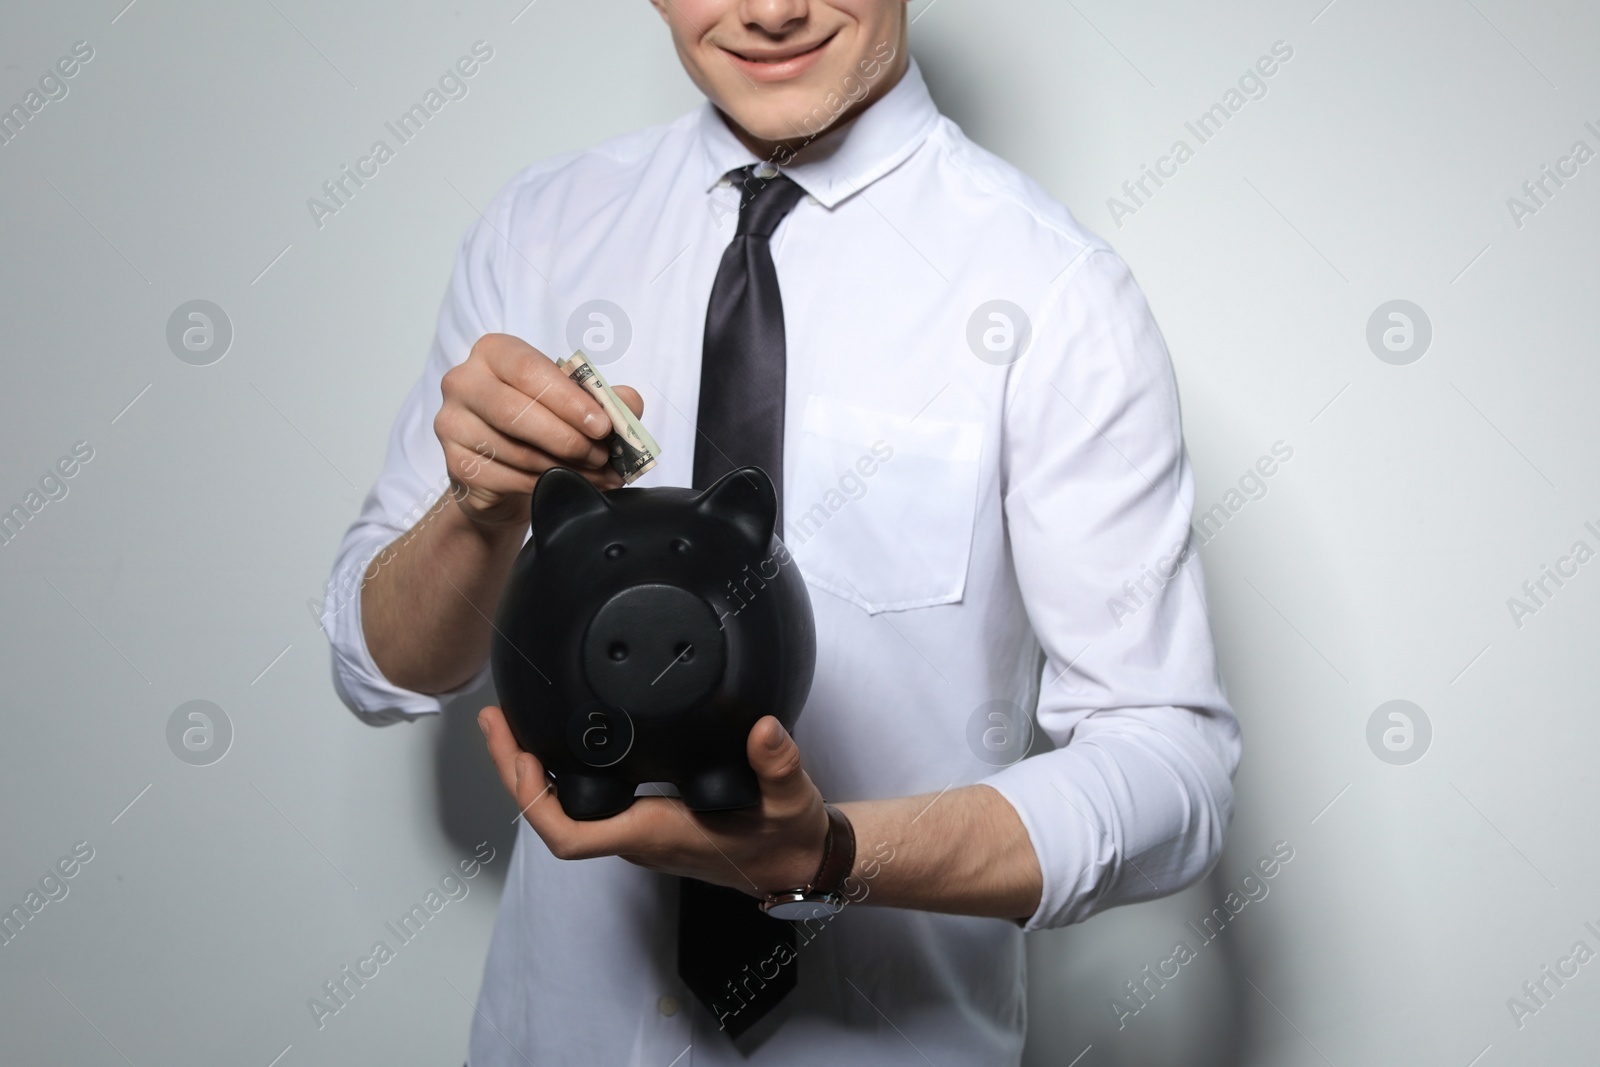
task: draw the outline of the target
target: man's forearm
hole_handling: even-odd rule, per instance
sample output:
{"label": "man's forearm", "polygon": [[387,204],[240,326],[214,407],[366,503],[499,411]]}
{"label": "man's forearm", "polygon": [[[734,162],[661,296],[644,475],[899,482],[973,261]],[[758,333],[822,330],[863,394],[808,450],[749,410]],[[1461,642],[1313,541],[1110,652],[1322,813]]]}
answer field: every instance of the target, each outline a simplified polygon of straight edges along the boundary
{"label": "man's forearm", "polygon": [[468,682],[487,657],[494,611],[500,592],[523,540],[524,529],[511,525],[488,527],[468,519],[447,492],[413,528],[379,553],[367,567],[361,592],[362,628],[373,661],[392,684],[423,693],[445,692]]}
{"label": "man's forearm", "polygon": [[936,912],[1025,920],[1037,910],[1042,892],[1042,873],[1026,830],[1010,803],[991,787],[976,784],[939,794],[838,804],[856,829],[857,855],[850,895],[856,902]]}

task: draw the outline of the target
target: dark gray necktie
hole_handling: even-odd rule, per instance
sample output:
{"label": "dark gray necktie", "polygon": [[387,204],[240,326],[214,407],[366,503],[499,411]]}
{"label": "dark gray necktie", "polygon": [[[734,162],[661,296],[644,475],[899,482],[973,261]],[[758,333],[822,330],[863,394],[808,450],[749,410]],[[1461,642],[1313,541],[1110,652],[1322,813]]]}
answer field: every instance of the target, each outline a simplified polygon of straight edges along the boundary
{"label": "dark gray necktie", "polygon": [[754,165],[729,173],[741,193],[741,206],[735,235],[723,255],[709,301],[703,342],[693,486],[703,489],[731,471],[747,465],[759,466],[771,477],[781,506],[786,353],[782,301],[770,247],[771,234],[805,192],[786,176],[759,177]]}
{"label": "dark gray necktie", "polygon": [[[759,177],[756,164],[729,174],[742,193],[737,230],[721,261],[709,301],[704,335],[692,487],[705,488],[730,471],[752,464],[767,472],[777,490],[781,531],[782,473],[786,351],[782,301],[770,248],[771,233],[805,193],[785,176]],[[796,985],[795,933],[790,923],[764,915],[753,898],[741,891],[686,878],[680,880],[678,970],[689,989],[732,1036],[737,1037],[767,1013]]]}

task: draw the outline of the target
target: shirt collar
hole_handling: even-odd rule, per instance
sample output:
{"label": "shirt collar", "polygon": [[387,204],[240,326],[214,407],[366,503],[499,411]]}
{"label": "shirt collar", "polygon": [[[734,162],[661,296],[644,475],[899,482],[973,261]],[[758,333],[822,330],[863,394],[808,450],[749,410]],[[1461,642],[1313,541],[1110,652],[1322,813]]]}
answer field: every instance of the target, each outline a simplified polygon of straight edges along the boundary
{"label": "shirt collar", "polygon": [[[841,127],[828,130],[805,147],[804,161],[781,169],[823,206],[830,208],[885,175],[910,156],[928,136],[940,116],[913,58],[900,81],[883,96]],[[709,191],[732,169],[761,162],[734,136],[713,104],[706,102],[699,113],[699,129],[705,169],[704,188]]]}

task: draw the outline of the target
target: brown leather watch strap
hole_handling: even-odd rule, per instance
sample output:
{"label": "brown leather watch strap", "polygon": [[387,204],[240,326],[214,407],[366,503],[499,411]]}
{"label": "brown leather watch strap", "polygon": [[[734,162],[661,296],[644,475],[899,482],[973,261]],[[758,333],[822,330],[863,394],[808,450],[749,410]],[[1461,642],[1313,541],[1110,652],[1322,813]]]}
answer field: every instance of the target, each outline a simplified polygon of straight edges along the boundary
{"label": "brown leather watch strap", "polygon": [[842,811],[830,804],[823,803],[830,823],[825,837],[823,858],[810,886],[811,892],[841,894],[846,880],[852,872],[856,853],[856,841],[853,826]]}

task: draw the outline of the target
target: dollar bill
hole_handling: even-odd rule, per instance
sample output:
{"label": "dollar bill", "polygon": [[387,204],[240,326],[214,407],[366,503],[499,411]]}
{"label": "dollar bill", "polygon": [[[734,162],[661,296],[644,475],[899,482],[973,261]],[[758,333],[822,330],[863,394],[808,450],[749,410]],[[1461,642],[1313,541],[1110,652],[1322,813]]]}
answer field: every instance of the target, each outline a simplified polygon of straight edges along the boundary
{"label": "dollar bill", "polygon": [[632,483],[655,466],[661,451],[660,446],[616,394],[597,368],[582,351],[578,350],[570,357],[557,363],[559,368],[594,397],[611,420],[614,431],[609,441],[610,464],[623,478],[625,484]]}

